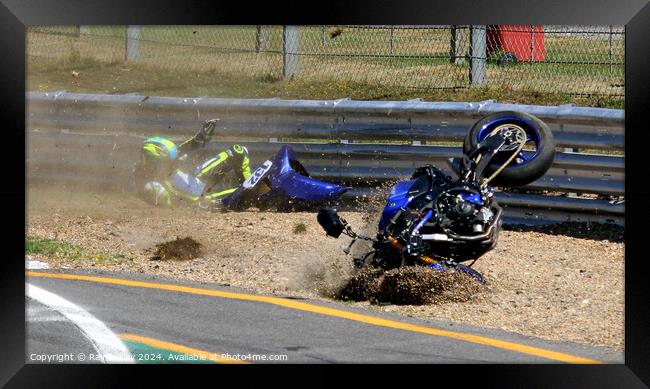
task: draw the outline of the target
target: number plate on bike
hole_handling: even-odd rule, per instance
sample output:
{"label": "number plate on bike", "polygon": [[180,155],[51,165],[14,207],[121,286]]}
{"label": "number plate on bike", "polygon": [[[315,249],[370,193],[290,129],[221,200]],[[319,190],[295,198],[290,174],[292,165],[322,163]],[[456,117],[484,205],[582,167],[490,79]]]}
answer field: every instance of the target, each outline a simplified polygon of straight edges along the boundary
{"label": "number plate on bike", "polygon": [[249,189],[254,187],[266,174],[270,170],[272,166],[272,161],[268,160],[255,170],[249,178],[245,180],[243,184],[242,184],[244,188],[248,188]]}

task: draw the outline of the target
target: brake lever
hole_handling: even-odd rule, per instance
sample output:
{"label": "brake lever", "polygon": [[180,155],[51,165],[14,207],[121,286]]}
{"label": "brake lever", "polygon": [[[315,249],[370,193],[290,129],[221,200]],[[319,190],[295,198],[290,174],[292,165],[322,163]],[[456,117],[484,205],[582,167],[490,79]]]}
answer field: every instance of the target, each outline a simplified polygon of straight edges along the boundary
{"label": "brake lever", "polygon": [[343,251],[347,256],[350,252],[352,247],[358,240],[376,241],[375,240],[366,236],[362,234],[359,234],[353,231],[352,229],[344,219],[341,219],[344,223],[346,227],[343,233],[348,236],[352,238],[352,239],[350,243]]}
{"label": "brake lever", "polygon": [[347,255],[349,255],[350,252],[352,247],[356,242],[358,239],[355,235],[351,241],[350,244],[342,251]]}

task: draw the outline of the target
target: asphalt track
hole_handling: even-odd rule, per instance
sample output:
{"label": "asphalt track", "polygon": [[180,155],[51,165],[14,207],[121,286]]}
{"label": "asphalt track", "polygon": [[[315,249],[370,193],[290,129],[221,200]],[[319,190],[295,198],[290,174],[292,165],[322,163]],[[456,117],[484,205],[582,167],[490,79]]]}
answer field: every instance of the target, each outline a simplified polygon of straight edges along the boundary
{"label": "asphalt track", "polygon": [[[256,294],[217,284],[182,282],[150,276],[110,272],[29,270],[26,279],[27,283],[72,302],[100,321],[123,341],[137,363],[211,363],[216,362],[291,363],[623,363],[623,353],[605,348],[591,347],[565,342],[544,340],[501,331],[447,322],[427,321],[381,312],[370,312],[339,303]],[[86,336],[55,312],[31,299],[27,299],[28,356],[27,363],[57,363],[29,359],[29,355],[92,353]]]}
{"label": "asphalt track", "polygon": [[[89,354],[95,352],[92,346],[85,338],[81,331],[61,314],[34,300],[28,298],[26,301],[26,319],[28,323],[27,330],[27,359],[31,362],[39,362],[48,363],[46,359],[37,359],[37,356],[44,356],[48,355],[55,356],[60,354],[62,349],[65,349],[67,353],[84,353]],[[74,363],[74,361],[60,359],[48,362],[61,363]]]}

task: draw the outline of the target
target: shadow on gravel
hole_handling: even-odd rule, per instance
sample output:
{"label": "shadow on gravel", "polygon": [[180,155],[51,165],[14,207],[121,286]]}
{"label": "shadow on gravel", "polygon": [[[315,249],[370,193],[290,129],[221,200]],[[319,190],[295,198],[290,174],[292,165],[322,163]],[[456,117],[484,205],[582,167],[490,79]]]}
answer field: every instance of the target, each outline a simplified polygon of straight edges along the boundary
{"label": "shadow on gravel", "polygon": [[387,271],[371,268],[367,268],[356,274],[347,281],[334,297],[341,300],[362,301],[369,301],[373,303],[390,303],[400,305],[414,305],[437,304],[448,302],[463,302],[468,301],[483,289],[481,285],[463,273],[446,271],[442,272],[419,266],[409,266]]}
{"label": "shadow on gravel", "polygon": [[620,243],[624,242],[624,227],[619,225],[611,224],[584,222],[563,222],[563,223],[540,225],[525,225],[519,224],[503,225],[503,230],[526,232],[537,232],[552,235],[561,235],[578,238],[593,240],[607,240],[614,243]]}

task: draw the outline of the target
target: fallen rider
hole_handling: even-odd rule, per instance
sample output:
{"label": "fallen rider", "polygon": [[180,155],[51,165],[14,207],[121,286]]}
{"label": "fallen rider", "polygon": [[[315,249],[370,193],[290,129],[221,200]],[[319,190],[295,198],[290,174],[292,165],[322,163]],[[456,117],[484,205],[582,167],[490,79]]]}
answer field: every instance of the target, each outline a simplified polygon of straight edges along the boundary
{"label": "fallen rider", "polygon": [[205,153],[200,152],[211,139],[219,119],[212,119],[204,122],[202,127],[194,136],[177,146],[173,141],[162,137],[147,138],[142,145],[140,160],[134,165],[131,184],[137,195],[153,205],[173,206],[183,202],[195,204],[204,207],[208,207],[236,190],[251,175],[249,154],[246,147],[236,144],[205,159]]}

